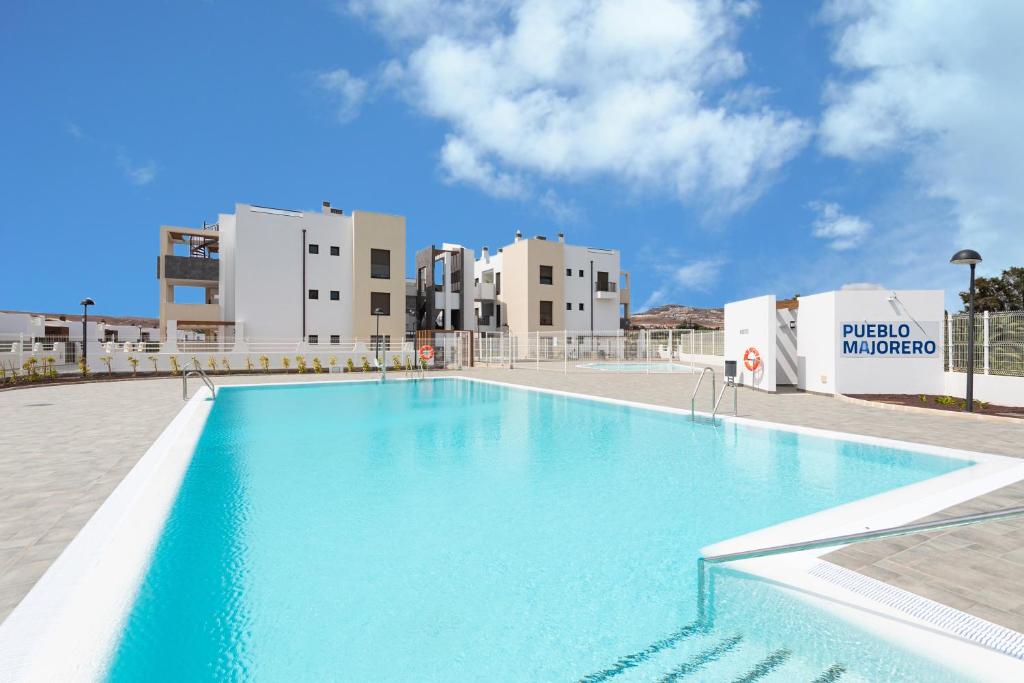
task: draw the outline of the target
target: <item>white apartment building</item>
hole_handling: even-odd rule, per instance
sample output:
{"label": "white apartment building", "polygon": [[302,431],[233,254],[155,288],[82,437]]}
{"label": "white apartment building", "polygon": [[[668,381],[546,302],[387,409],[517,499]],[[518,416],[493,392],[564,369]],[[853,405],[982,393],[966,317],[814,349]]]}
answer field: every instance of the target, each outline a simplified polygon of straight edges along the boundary
{"label": "white apartment building", "polygon": [[[234,214],[220,214],[217,223],[200,229],[162,226],[158,274],[160,285],[160,328],[163,339],[174,339],[180,330],[202,330],[208,337],[274,340],[303,339],[312,344],[330,344],[345,339],[372,339],[376,334],[379,311],[379,330],[385,341],[402,341],[406,327],[405,242],[405,217],[358,211],[348,214],[324,201],[321,212],[300,211],[237,203]],[[179,297],[183,289],[198,293],[199,302],[185,302]]]}
{"label": "white apartment building", "polygon": [[508,331],[515,335],[558,330],[598,332],[618,332],[623,318],[628,318],[630,302],[629,273],[621,269],[619,250],[566,244],[562,232],[554,242],[540,235],[526,239],[517,231],[514,242],[491,254],[488,247],[484,247],[474,265],[475,310],[480,331]]}

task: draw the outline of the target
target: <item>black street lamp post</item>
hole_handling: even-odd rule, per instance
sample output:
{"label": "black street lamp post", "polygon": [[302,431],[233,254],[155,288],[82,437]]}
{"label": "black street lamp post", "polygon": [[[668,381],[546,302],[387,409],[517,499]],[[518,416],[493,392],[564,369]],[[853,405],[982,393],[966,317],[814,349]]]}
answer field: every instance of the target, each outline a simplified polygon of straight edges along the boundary
{"label": "black street lamp post", "polygon": [[87,327],[88,307],[95,304],[93,299],[86,297],[79,302],[83,306],[82,329],[82,361],[83,367],[87,365]]}
{"label": "black street lamp post", "polygon": [[968,313],[968,343],[966,389],[966,408],[967,412],[973,412],[973,390],[975,339],[975,304],[974,300],[975,290],[975,273],[976,265],[982,261],[980,254],[974,250],[966,249],[957,252],[950,260],[951,264],[970,265],[970,275]]}
{"label": "black street lamp post", "polygon": [[382,364],[380,357],[380,330],[379,326],[380,320],[380,316],[384,314],[383,308],[378,307],[374,309],[373,314],[376,319],[375,355],[378,364]]}

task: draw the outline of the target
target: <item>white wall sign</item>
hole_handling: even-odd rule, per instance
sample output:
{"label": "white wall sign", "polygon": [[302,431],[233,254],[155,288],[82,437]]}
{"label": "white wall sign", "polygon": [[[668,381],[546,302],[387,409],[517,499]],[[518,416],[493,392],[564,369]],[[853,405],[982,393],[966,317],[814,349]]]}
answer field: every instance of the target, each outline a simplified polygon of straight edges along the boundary
{"label": "white wall sign", "polygon": [[895,321],[876,321],[840,322],[838,332],[839,354],[844,357],[892,357],[897,358],[915,357],[928,358],[937,356],[940,351],[938,342],[941,338],[941,323],[934,321],[917,323],[904,320]]}

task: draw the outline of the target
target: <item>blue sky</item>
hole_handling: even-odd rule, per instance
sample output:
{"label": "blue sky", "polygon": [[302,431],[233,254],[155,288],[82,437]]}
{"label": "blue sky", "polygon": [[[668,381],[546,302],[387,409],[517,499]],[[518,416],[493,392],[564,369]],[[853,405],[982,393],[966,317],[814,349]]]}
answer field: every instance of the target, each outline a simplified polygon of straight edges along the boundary
{"label": "blue sky", "polygon": [[945,288],[950,305],[967,274],[946,262],[962,246],[983,252],[982,274],[1024,263],[1024,142],[1019,134],[1024,63],[1013,29],[1024,24],[1024,4],[1009,2],[944,3],[848,1],[811,3],[696,2],[689,0],[503,0],[367,0],[284,3],[200,2],[47,4],[7,2],[0,32],[5,107],[0,107],[3,264],[0,268],[0,309],[72,311],[82,295],[94,297],[102,314],[157,314],[155,262],[160,224],[198,225],[241,202],[314,210],[325,198],[337,206],[407,215],[410,252],[434,240],[500,247],[519,229],[528,234],[566,232],[570,242],[621,248],[625,267],[632,271],[634,308],[670,302],[707,306],[765,293],[812,293],[852,283]]}

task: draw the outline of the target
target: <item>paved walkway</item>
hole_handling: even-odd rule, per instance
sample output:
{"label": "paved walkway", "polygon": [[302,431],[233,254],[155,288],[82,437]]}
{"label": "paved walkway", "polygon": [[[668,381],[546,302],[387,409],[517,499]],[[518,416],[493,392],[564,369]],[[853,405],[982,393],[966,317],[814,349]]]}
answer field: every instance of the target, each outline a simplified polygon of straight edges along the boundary
{"label": "paved walkway", "polygon": [[[182,406],[179,379],[157,379],[53,387],[40,387],[0,392],[0,621],[10,612],[126,474]],[[887,540],[833,553],[829,558],[902,587],[1024,632],[1024,556],[1024,523],[1000,522],[999,526],[973,527],[922,539],[901,549]],[[965,421],[946,415],[916,415],[845,403],[828,397],[798,393],[771,395],[740,388],[739,415],[759,419],[1024,457],[1024,424]],[[655,404],[687,408],[697,378],[689,375],[635,375],[593,371],[568,373],[529,370],[475,369],[466,374],[483,378]],[[1024,504],[1024,483],[957,507],[972,510],[994,505]],[[296,381],[299,375],[284,376],[217,378],[218,384]],[[698,407],[707,410],[712,396],[709,386],[701,389]],[[306,382],[340,377],[305,375]]]}

